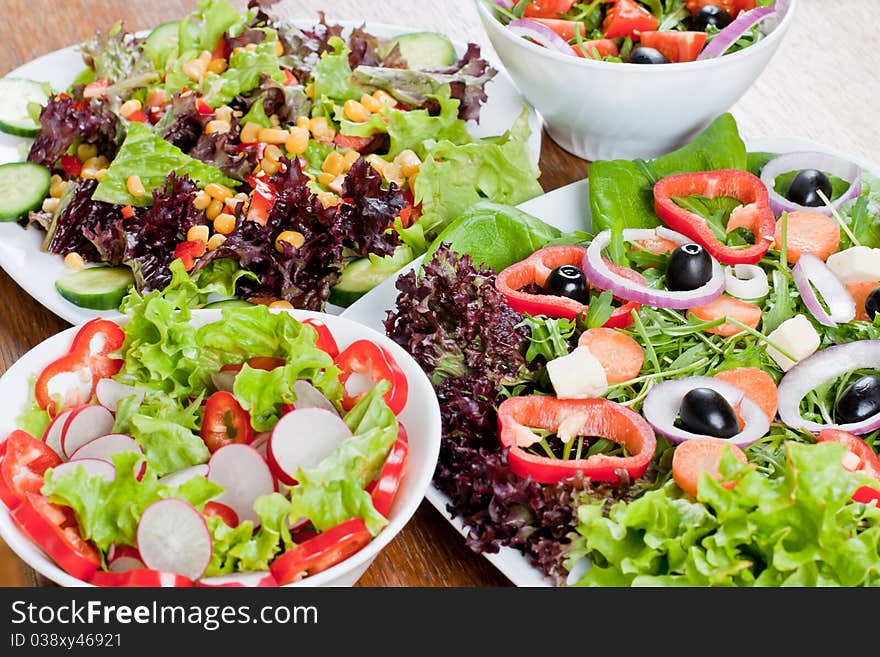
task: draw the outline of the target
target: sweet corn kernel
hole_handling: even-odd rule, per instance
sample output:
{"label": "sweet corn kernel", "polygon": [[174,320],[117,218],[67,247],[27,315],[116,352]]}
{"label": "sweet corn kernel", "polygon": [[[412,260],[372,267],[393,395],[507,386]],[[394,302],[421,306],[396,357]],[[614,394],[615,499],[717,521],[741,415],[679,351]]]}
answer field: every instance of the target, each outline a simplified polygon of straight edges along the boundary
{"label": "sweet corn kernel", "polygon": [[310,119],[305,116],[299,116],[296,121],[296,126],[299,128],[303,128],[308,129],[310,125]]}
{"label": "sweet corn kernel", "polygon": [[269,175],[273,175],[279,171],[280,167],[279,163],[272,161],[265,157],[260,163],[262,170]]}
{"label": "sweet corn kernel", "polygon": [[341,198],[335,194],[331,192],[321,192],[316,195],[319,201],[325,209],[338,206],[341,202]]}
{"label": "sweet corn kernel", "polygon": [[354,164],[360,157],[360,153],[354,150],[350,150],[344,154],[343,159],[345,164],[346,170],[351,168]]}
{"label": "sweet corn kernel", "polygon": [[299,127],[294,127],[290,129],[290,134],[285,142],[285,149],[289,154],[300,155],[306,152],[308,148],[309,138],[309,132],[307,128]]}
{"label": "sweet corn kernel", "polygon": [[94,178],[100,182],[102,181],[107,172],[107,168],[103,168],[98,170],[94,173]]}
{"label": "sweet corn kernel", "polygon": [[81,178],[86,179],[97,179],[97,169],[91,168],[83,167],[80,174]]}
{"label": "sweet corn kernel", "polygon": [[206,66],[212,59],[212,54],[209,50],[204,50],[199,54],[198,60],[204,62]]}
{"label": "sweet corn kernel", "polygon": [[101,169],[105,169],[109,167],[109,160],[104,156],[98,156],[94,157],[91,157],[83,162],[83,169],[90,169],[94,171],[97,171]]}
{"label": "sweet corn kernel", "polygon": [[193,206],[198,210],[206,210],[210,204],[212,200],[210,196],[203,191],[198,191],[193,201]]}
{"label": "sweet corn kernel", "polygon": [[259,141],[259,132],[263,129],[260,124],[253,122],[247,122],[242,129],[240,138],[242,143],[255,143]]}
{"label": "sweet corn kernel", "polygon": [[207,67],[207,71],[219,75],[226,71],[227,67],[227,63],[225,59],[219,58],[211,60]]}
{"label": "sweet corn kernel", "polygon": [[234,216],[228,213],[222,212],[213,221],[213,225],[215,232],[224,235],[229,235],[235,229],[236,221]]}
{"label": "sweet corn kernel", "polygon": [[314,83],[309,83],[305,88],[305,92],[307,96],[311,99],[315,99],[315,87]]}
{"label": "sweet corn kernel", "polygon": [[209,250],[213,250],[217,248],[221,245],[227,240],[226,236],[218,233],[214,233],[207,242],[206,247]]}
{"label": "sweet corn kernel", "polygon": [[370,112],[366,108],[366,107],[356,100],[350,99],[344,102],[343,110],[346,117],[353,122],[362,123],[368,121],[370,117]]}
{"label": "sweet corn kernel", "polygon": [[146,191],[142,182],[138,175],[132,175],[127,178],[126,187],[131,196],[140,197],[146,194]]}
{"label": "sweet corn kernel", "polygon": [[138,111],[142,110],[142,103],[136,99],[132,99],[125,102],[120,106],[119,113],[122,117],[127,119],[133,114]]}
{"label": "sweet corn kernel", "polygon": [[332,143],[336,135],[335,129],[330,125],[325,117],[317,117],[310,120],[310,130],[314,138],[318,141],[322,143],[328,144]]}
{"label": "sweet corn kernel", "polygon": [[318,180],[321,185],[327,186],[337,178],[337,174],[325,172],[318,175]]}
{"label": "sweet corn kernel", "polygon": [[182,72],[190,79],[196,82],[200,82],[205,75],[207,68],[207,63],[198,58],[187,62],[182,66]]}
{"label": "sweet corn kernel", "polygon": [[345,161],[342,155],[336,151],[331,151],[325,159],[322,165],[322,172],[333,174],[335,176],[343,172],[345,165]]}
{"label": "sweet corn kernel", "polygon": [[269,118],[269,119],[271,126],[276,127],[280,127],[280,119],[277,114],[272,114]]}
{"label": "sweet corn kernel", "polygon": [[288,243],[296,248],[300,248],[304,244],[305,240],[304,236],[300,233],[296,231],[284,231],[276,237],[275,245],[277,250],[282,253],[284,252],[283,244]]}
{"label": "sweet corn kernel", "polygon": [[289,302],[285,300],[278,300],[269,304],[269,309],[283,309],[287,310],[294,309],[294,306]]}
{"label": "sweet corn kernel", "polygon": [[51,197],[44,199],[41,207],[44,212],[54,213],[60,205],[60,199]]}
{"label": "sweet corn kernel", "polygon": [[280,41],[276,41],[274,45],[274,47],[275,53],[277,57],[282,57],[284,54],[284,49],[283,45]]}
{"label": "sweet corn kernel", "polygon": [[280,148],[273,144],[271,144],[265,148],[264,153],[264,158],[277,163],[281,158],[283,154]]}
{"label": "sweet corn kernel", "polygon": [[417,155],[411,150],[407,149],[400,152],[394,160],[394,163],[399,166],[403,175],[407,177],[415,175],[419,172],[421,161]]}
{"label": "sweet corn kernel", "polygon": [[363,94],[359,102],[371,113],[376,113],[381,111],[384,105],[382,101],[368,94]]}
{"label": "sweet corn kernel", "polygon": [[50,178],[50,196],[54,198],[58,198],[62,195],[67,184],[59,175],[55,174]]}
{"label": "sweet corn kernel", "polygon": [[83,143],[77,147],[77,156],[82,162],[86,162],[91,159],[96,157],[98,153],[97,145],[93,144]]}
{"label": "sweet corn kernel", "polygon": [[244,48],[245,50],[250,51],[256,50],[257,46],[257,44],[253,43],[248,43]]}
{"label": "sweet corn kernel", "polygon": [[224,204],[222,201],[216,199],[212,199],[206,211],[206,215],[208,219],[213,221],[223,210]]}
{"label": "sweet corn kernel", "polygon": [[397,100],[392,96],[383,90],[379,89],[373,93],[373,97],[378,100],[385,105],[391,107],[395,107],[397,104]]}
{"label": "sweet corn kernel", "polygon": [[231,123],[233,112],[232,108],[226,105],[223,105],[215,109],[215,116],[217,120],[225,121],[226,122]]}
{"label": "sweet corn kernel", "polygon": [[199,241],[208,242],[210,234],[209,226],[203,225],[194,225],[187,232],[187,241]]}
{"label": "sweet corn kernel", "polygon": [[167,98],[164,90],[155,90],[148,93],[146,100],[146,105],[152,107],[160,107],[166,104]]}
{"label": "sweet corn kernel", "polygon": [[383,178],[388,182],[393,182],[401,187],[405,180],[399,165],[387,161],[376,155],[370,155],[367,159],[373,168],[382,174]]}
{"label": "sweet corn kernel", "polygon": [[343,193],[345,180],[345,175],[340,175],[326,185],[330,190],[340,195],[340,197]]}
{"label": "sweet corn kernel", "polygon": [[64,257],[64,262],[67,267],[71,269],[78,270],[83,269],[85,264],[84,260],[81,255],[75,252],[71,252]]}
{"label": "sweet corn kernel", "polygon": [[259,132],[258,141],[269,144],[284,144],[290,134],[287,131],[279,128],[262,128]]}
{"label": "sweet corn kernel", "polygon": [[205,134],[223,134],[231,132],[231,125],[228,121],[220,120],[215,120],[209,121],[205,128]]}
{"label": "sweet corn kernel", "polygon": [[221,201],[221,202],[233,196],[233,192],[227,187],[221,184],[211,183],[206,186],[204,190],[207,195],[214,199]]}

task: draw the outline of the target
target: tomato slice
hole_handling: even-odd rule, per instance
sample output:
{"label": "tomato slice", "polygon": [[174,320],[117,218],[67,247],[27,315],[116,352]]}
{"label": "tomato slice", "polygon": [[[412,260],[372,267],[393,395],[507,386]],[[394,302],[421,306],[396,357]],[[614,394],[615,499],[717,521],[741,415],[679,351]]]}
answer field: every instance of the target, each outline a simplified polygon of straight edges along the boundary
{"label": "tomato slice", "polygon": [[569,11],[574,4],[574,0],[535,0],[524,7],[524,15],[529,18],[553,18]]}
{"label": "tomato slice", "polygon": [[61,465],[61,459],[45,442],[35,439],[24,431],[16,430],[8,436],[2,444],[5,450],[0,467],[0,498],[10,510],[16,508],[28,493],[39,493],[44,481],[44,474],[47,469]]}
{"label": "tomato slice", "polygon": [[243,408],[232,393],[224,391],[219,391],[211,395],[206,403],[200,435],[211,453],[227,445],[235,443],[248,444],[253,441],[253,433],[248,412]]}
{"label": "tomato slice", "polygon": [[278,584],[282,586],[302,579],[307,576],[321,572],[343,561],[363,548],[373,539],[362,518],[356,518],[344,522],[298,545],[279,557],[270,565],[270,569]]}
{"label": "tomato slice", "polygon": [[353,150],[363,154],[368,152],[376,143],[376,135],[362,137],[349,135],[337,134],[333,140],[334,145],[340,148]]}
{"label": "tomato slice", "polygon": [[640,36],[642,46],[654,48],[663,54],[669,61],[678,63],[695,61],[705,45],[708,36],[705,32],[685,31],[643,31]]}
{"label": "tomato slice", "polygon": [[566,41],[574,40],[576,32],[580,33],[581,37],[585,37],[585,26],[583,22],[553,18],[549,18],[535,17],[534,21],[543,25],[550,29]]}
{"label": "tomato slice", "polygon": [[227,505],[216,501],[209,501],[204,505],[203,515],[206,517],[217,517],[228,526],[233,528],[237,527],[240,523],[238,515],[234,509]]}
{"label": "tomato slice", "polygon": [[583,58],[600,59],[606,57],[615,57],[619,55],[619,50],[616,43],[610,39],[598,39],[584,41],[580,44],[575,43],[570,46],[576,55]]}
{"label": "tomato slice", "polygon": [[641,32],[656,30],[660,23],[652,13],[639,3],[634,0],[617,0],[607,13],[602,28],[603,33],[606,38],[631,37],[637,41]]}
{"label": "tomato slice", "polygon": [[878,481],[878,486],[861,486],[853,495],[853,500],[866,504],[875,499],[880,506],[880,458],[864,440],[848,432],[834,429],[823,429],[819,435],[818,442],[836,442],[844,445],[857,461],[851,465],[845,465],[846,469],[861,473]]}
{"label": "tomato slice", "polygon": [[318,336],[316,346],[323,351],[331,356],[331,358],[336,358],[340,352],[339,348],[331,331],[323,321],[316,319],[307,319],[302,322],[317,330]]}
{"label": "tomato slice", "polygon": [[409,450],[407,434],[400,424],[399,435],[397,440],[392,447],[380,472],[371,493],[372,502],[375,509],[384,516],[388,517],[392,506],[405,474]]}
{"label": "tomato slice", "polygon": [[95,586],[106,587],[148,587],[152,588],[161,587],[193,587],[195,582],[182,575],[143,568],[120,572],[96,571],[89,582]]}
{"label": "tomato slice", "polygon": [[349,410],[367,393],[361,392],[354,394],[350,393],[346,385],[353,374],[367,375],[375,383],[385,380],[392,384],[390,389],[383,397],[394,414],[399,414],[405,406],[408,398],[408,382],[404,373],[395,360],[386,350],[368,340],[357,340],[336,357],[334,363],[342,372],[340,379],[344,387],[342,403],[344,409]]}
{"label": "tomato slice", "polygon": [[732,16],[735,18],[740,12],[744,11],[748,11],[757,7],[757,0],[733,0],[733,7]]}
{"label": "tomato slice", "polygon": [[32,493],[27,493],[22,501],[12,512],[12,518],[20,529],[26,534],[50,557],[69,574],[81,580],[88,581],[101,565],[99,552],[89,543],[82,538],[72,509],[50,503],[47,497]]}

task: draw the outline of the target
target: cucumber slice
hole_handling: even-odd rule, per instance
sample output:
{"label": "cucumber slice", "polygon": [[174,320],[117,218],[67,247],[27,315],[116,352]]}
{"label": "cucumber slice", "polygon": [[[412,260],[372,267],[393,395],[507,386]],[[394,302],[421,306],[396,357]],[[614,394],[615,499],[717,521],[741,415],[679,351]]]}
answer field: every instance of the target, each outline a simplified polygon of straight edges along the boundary
{"label": "cucumber slice", "polygon": [[0,83],[0,131],[17,136],[28,137],[35,137],[41,129],[40,123],[32,116],[31,106],[44,106],[48,101],[52,88],[48,84],[20,78],[1,78]]}
{"label": "cucumber slice", "polygon": [[443,68],[453,65],[458,59],[452,42],[444,35],[433,32],[419,32],[400,35],[383,44],[380,51],[383,57],[390,53],[395,45],[399,46],[401,54],[411,69],[428,69]]}
{"label": "cucumber slice", "polygon": [[39,208],[49,192],[50,180],[50,174],[47,169],[37,164],[25,162],[0,165],[0,221],[14,221],[26,215],[30,211]]}
{"label": "cucumber slice", "polygon": [[254,304],[242,299],[225,299],[206,304],[203,308],[207,309],[230,308],[243,308],[252,307]]}
{"label": "cucumber slice", "polygon": [[179,35],[180,21],[171,21],[159,25],[149,34],[144,43],[144,51],[159,71],[163,71],[166,67],[171,54],[177,55],[177,48],[179,40]]}
{"label": "cucumber slice", "polygon": [[412,250],[406,246],[399,246],[391,257],[381,258],[364,258],[353,261],[342,272],[339,283],[331,289],[329,302],[346,308],[407,264],[412,260]]}
{"label": "cucumber slice", "polygon": [[134,277],[130,268],[122,266],[116,267],[102,266],[82,270],[58,279],[55,284],[56,289],[63,298],[80,307],[97,310],[107,310],[116,309],[129,291],[134,282]]}

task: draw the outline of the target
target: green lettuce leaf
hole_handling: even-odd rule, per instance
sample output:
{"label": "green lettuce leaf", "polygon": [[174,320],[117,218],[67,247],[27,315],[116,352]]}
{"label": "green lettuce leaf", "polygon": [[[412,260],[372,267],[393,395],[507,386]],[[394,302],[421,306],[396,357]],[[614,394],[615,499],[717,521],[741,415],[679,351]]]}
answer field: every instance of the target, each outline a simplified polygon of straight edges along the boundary
{"label": "green lettuce leaf", "polygon": [[280,61],[275,51],[277,36],[274,30],[265,30],[266,38],[252,50],[240,50],[231,54],[227,70],[219,75],[210,72],[198,87],[206,103],[213,108],[230,102],[237,96],[248,92],[259,86],[263,75],[270,77],[281,83],[286,79],[280,65]]}
{"label": "green lettuce leaf", "polygon": [[29,392],[28,402],[16,419],[16,427],[21,430],[38,439],[42,438],[51,421],[51,417],[47,411],[40,408],[35,399],[34,395],[35,385],[35,376],[29,382],[28,388]]}
{"label": "green lettuce leaf", "polygon": [[247,21],[249,17],[240,13],[226,0],[200,0],[197,10],[182,20],[179,29],[178,46],[180,52],[195,51],[197,54],[205,50],[213,52],[223,34],[228,31],[233,31],[234,26],[243,26]]}
{"label": "green lettuce leaf", "polygon": [[346,46],[344,41],[338,37],[332,37],[328,42],[329,50],[324,52],[315,66],[313,73],[313,79],[315,86],[315,99],[328,99],[343,102],[350,99],[359,100],[364,93],[369,93],[371,90],[359,84],[354,78],[349,62],[350,51]]}
{"label": "green lettuce leaf", "polygon": [[[180,176],[187,176],[201,185],[219,183],[231,187],[239,186],[239,182],[228,178],[218,169],[191,157],[153,133],[150,128],[140,122],[132,122],[128,128],[128,133],[122,147],[93,194],[94,200],[123,205],[144,206],[152,203],[152,190],[164,187],[168,174],[173,171]],[[133,175],[138,175],[147,193],[139,197],[132,196],[127,190],[127,179]]]}

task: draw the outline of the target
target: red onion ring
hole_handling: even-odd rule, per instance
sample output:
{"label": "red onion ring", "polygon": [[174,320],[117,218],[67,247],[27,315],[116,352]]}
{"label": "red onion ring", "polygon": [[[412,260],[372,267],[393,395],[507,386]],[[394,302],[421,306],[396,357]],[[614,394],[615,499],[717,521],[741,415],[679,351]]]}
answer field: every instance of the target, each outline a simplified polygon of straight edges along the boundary
{"label": "red onion ring", "polygon": [[782,422],[792,428],[817,433],[824,429],[837,429],[860,435],[872,432],[880,427],[880,412],[860,422],[840,425],[818,423],[806,420],[800,414],[800,403],[807,394],[824,383],[855,370],[869,368],[880,369],[880,340],[861,340],[826,348],[799,362],[786,373],[778,386],[779,400],[779,416]]}
{"label": "red onion ring", "polygon": [[504,9],[512,9],[514,6],[514,0],[491,0],[492,3]]}
{"label": "red onion ring", "polygon": [[513,33],[519,36],[528,38],[549,49],[569,56],[576,57],[575,53],[569,44],[561,37],[546,26],[533,20],[525,19],[518,19],[510,22],[507,26]]}
{"label": "red onion ring", "polygon": [[[816,320],[824,326],[836,328],[839,323],[845,323],[854,319],[856,312],[855,302],[850,292],[821,259],[811,254],[802,254],[792,271],[796,286],[807,308]],[[831,312],[826,312],[819,301],[814,286]]]}
{"label": "red onion ring", "polygon": [[[602,256],[602,252],[611,241],[611,230],[605,230],[597,235],[588,248],[584,259],[583,268],[591,285],[602,290],[610,290],[615,297],[659,308],[683,309],[707,304],[721,296],[725,285],[724,273],[719,263],[713,257],[712,262],[712,275],[709,281],[698,289],[686,291],[659,290],[627,279],[611,271]],[[670,229],[624,229],[623,234],[624,241],[629,242],[653,239],[659,236],[684,244],[691,242],[688,238]]]}
{"label": "red onion ring", "polygon": [[839,178],[850,181],[850,187],[838,198],[831,203],[834,208],[838,209],[861,194],[861,168],[856,164],[827,153],[809,152],[796,152],[778,156],[766,164],[761,173],[761,178],[768,190],[772,209],[777,216],[785,212],[806,210],[819,212],[828,216],[833,213],[828,206],[811,207],[794,203],[775,191],[775,179],[782,174],[807,169],[815,169],[830,173]]}
{"label": "red onion ring", "polygon": [[730,443],[740,447],[747,447],[768,433],[770,420],[758,404],[748,397],[745,392],[723,381],[708,377],[695,376],[683,379],[665,381],[656,385],[650,390],[643,403],[642,412],[647,421],[652,425],[656,432],[676,443],[708,437],[684,430],[674,426],[684,395],[696,388],[709,388],[719,393],[734,408],[739,407],[739,413],[744,423],[742,431],[728,439]]}
{"label": "red onion ring", "polygon": [[723,29],[710,41],[699,55],[697,60],[713,59],[722,55],[740,38],[751,28],[776,13],[776,9],[772,7],[759,7],[749,11],[741,12],[736,19]]}

